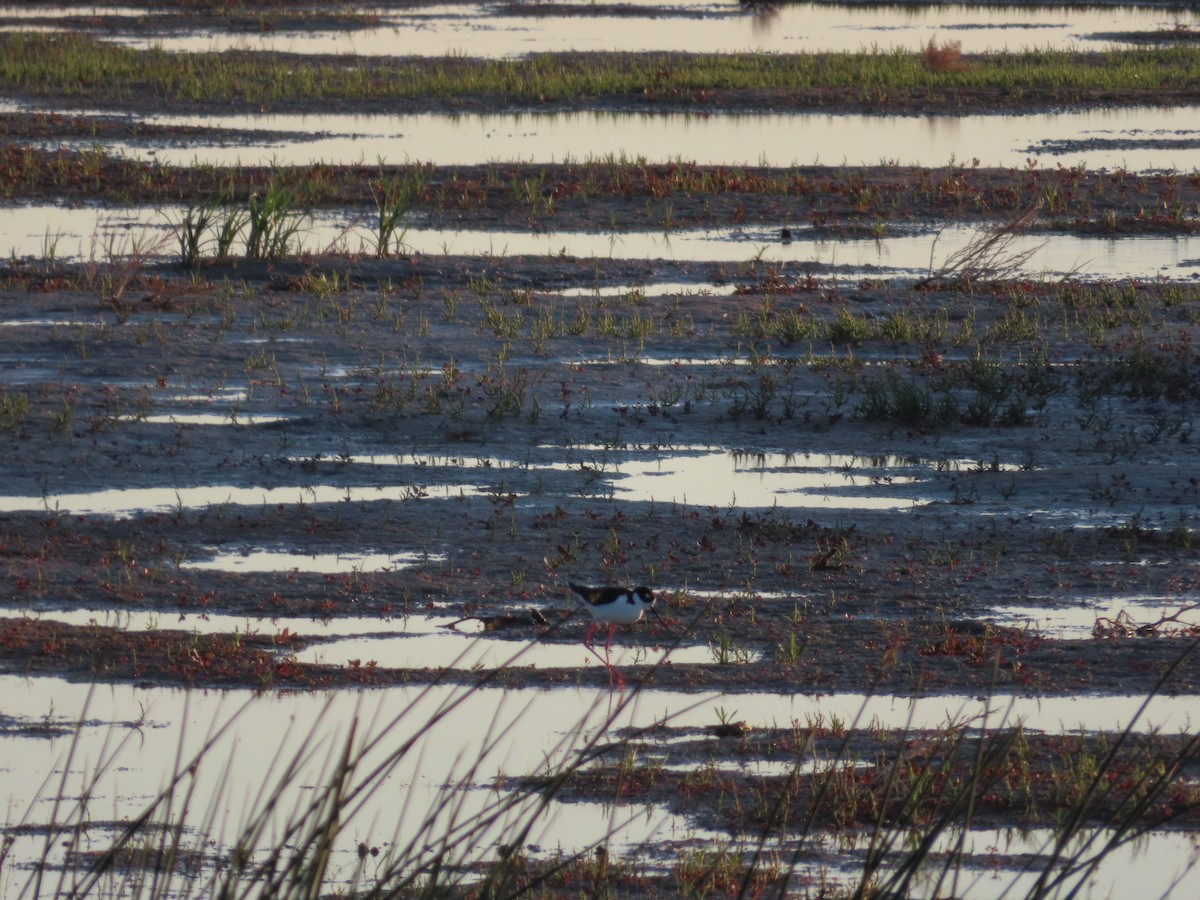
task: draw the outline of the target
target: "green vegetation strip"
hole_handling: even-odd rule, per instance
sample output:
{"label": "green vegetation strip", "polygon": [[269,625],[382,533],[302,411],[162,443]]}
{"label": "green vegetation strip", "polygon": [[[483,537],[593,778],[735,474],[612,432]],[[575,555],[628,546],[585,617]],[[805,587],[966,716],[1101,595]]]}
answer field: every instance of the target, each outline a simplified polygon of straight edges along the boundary
{"label": "green vegetation strip", "polygon": [[709,99],[712,92],[841,92],[864,101],[888,91],[930,91],[1051,92],[1170,91],[1172,96],[1200,89],[1200,48],[1170,47],[1091,53],[1045,51],[959,56],[953,49],[919,53],[895,51],[791,55],[591,54],[546,54],[520,60],[319,58],[236,52],[213,54],[131,50],[75,34],[14,34],[0,36],[0,88],[36,96],[85,97],[98,102],[154,98],[164,101],[239,101],[256,104],[319,99],[354,101],[438,101],[484,97],[512,102],[568,102],[585,98],[630,97]]}

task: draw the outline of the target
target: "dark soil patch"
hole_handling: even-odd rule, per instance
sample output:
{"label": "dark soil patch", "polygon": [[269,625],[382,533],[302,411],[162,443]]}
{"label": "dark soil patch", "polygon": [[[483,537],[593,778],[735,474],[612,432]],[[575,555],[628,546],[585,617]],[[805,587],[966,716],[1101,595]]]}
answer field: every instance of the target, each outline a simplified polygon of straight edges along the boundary
{"label": "dark soil patch", "polygon": [[[74,138],[115,139],[166,138],[180,142],[197,137],[219,139],[229,133],[219,128],[180,126],[162,126],[117,115],[103,116],[64,115],[52,112],[0,113],[0,137],[7,139],[4,150],[9,157],[7,164],[11,166],[11,154],[19,151],[18,141],[56,141]],[[280,139],[303,139],[309,136],[290,133],[273,133]],[[56,151],[36,150],[34,152],[54,156]],[[120,166],[112,161],[113,169],[119,172]],[[72,158],[78,159],[79,154],[71,154]]]}

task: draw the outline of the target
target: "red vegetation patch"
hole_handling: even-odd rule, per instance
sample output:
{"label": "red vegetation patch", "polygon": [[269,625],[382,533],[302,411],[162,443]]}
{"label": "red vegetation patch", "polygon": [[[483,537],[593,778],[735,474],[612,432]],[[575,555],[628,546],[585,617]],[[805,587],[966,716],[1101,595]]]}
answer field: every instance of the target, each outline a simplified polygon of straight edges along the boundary
{"label": "red vegetation patch", "polygon": [[931,38],[923,48],[921,54],[923,63],[929,71],[940,73],[954,73],[966,71],[971,67],[962,56],[961,43],[957,40],[938,45],[935,38]]}

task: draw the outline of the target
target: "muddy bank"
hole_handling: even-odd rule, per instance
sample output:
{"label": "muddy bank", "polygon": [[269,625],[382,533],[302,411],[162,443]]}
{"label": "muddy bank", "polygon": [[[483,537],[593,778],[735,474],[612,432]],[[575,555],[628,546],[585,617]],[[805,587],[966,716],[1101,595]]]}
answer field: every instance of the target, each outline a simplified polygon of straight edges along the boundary
{"label": "muddy bank", "polygon": [[[787,626],[786,603],[753,599],[716,615],[688,615],[688,622],[703,621],[705,628],[724,627],[736,643],[728,662],[722,662],[722,644],[711,643],[711,664],[667,663],[657,666],[621,666],[624,680],[643,689],[821,694],[857,692],[925,696],[961,692],[1049,696],[1080,694],[1193,694],[1200,691],[1200,660],[1190,637],[1162,637],[1149,633],[1141,639],[1067,641],[1042,638],[1036,634],[965,621],[911,626],[904,622],[844,620],[835,624],[817,617],[832,610],[810,610],[813,616]],[[74,626],[58,623],[48,611],[43,618],[0,619],[0,644],[5,648],[0,673],[26,676],[49,675],[91,682],[131,682],[143,687],[223,687],[262,690],[309,690],[353,686],[385,687],[412,684],[502,685],[513,689],[577,686],[604,687],[610,676],[580,647],[580,668],[546,668],[517,662],[503,669],[395,668],[366,654],[339,666],[297,662],[295,652],[311,645],[320,653],[312,638],[286,629],[272,634],[255,634],[253,618],[248,633],[199,635],[166,626],[147,633],[104,626]],[[519,625],[505,630],[514,641],[544,640],[577,641],[578,618],[570,625],[568,607],[548,629]],[[623,639],[671,647],[673,633],[692,633],[667,597],[664,613],[669,627],[651,626]],[[201,599],[206,609],[227,608],[216,595]],[[279,614],[270,600],[256,615]],[[339,603],[328,615],[345,615],[345,603]],[[364,612],[368,597],[353,611]],[[179,609],[197,608],[186,602]]]}
{"label": "muddy bank", "polygon": [[[321,104],[325,114],[374,115],[378,114],[567,113],[589,111],[614,113],[682,112],[700,115],[714,114],[805,113],[922,116],[957,116],[977,114],[1013,115],[1070,110],[1140,107],[1155,108],[1189,107],[1200,104],[1200,86],[1185,84],[1144,88],[1073,87],[1048,85],[1014,87],[930,88],[829,86],[799,89],[770,88],[733,90],[714,88],[652,90],[648,87],[628,94],[539,100],[512,99],[502,94],[486,92],[460,94],[448,99],[425,97],[390,97],[383,99],[331,97]],[[14,99],[37,106],[52,103],[89,106],[114,113],[135,109],[144,114],[170,115],[178,109],[179,98],[139,95],[135,101],[132,95],[146,86],[132,88],[128,95],[74,91],[66,94],[9,90]],[[265,102],[256,90],[241,96],[188,98],[188,109],[194,114],[301,114],[312,109],[309,99],[277,99]],[[313,57],[280,60],[280,66],[311,61]]]}
{"label": "muddy bank", "polygon": [[[949,691],[998,685],[1024,693],[1142,692],[1180,655],[1191,626],[1181,621],[1082,641],[1055,640],[1034,630],[984,627],[1007,607],[1128,604],[1136,625],[1151,625],[1195,595],[1200,577],[1192,555],[1200,487],[1189,475],[1194,446],[1196,297],[1176,284],[953,284],[924,291],[893,283],[839,284],[740,266],[725,272],[740,288],[730,297],[632,292],[567,299],[526,285],[577,279],[587,263],[561,260],[405,260],[259,263],[190,275],[137,273],[113,296],[115,269],[11,272],[0,339],[5,378],[0,435],[9,463],[0,475],[8,606],[35,613],[66,609],[383,619],[412,615],[487,615],[538,607],[552,624],[567,612],[565,580],[645,582],[662,591],[670,629],[622,632],[617,642],[662,644],[683,630],[686,646],[713,646],[713,665],[666,665],[653,683],[696,690],[735,686],[747,689]],[[61,631],[68,653],[44,653],[39,623],[27,638],[14,631],[9,671],[67,669],[76,676],[202,683],[206,669],[180,674],[146,646],[137,665],[105,651],[120,636]],[[429,562],[384,572],[239,572],[185,567],[219,553],[290,548],[311,552],[409,551]],[[387,660],[359,659],[359,668],[298,666],[260,646],[219,677],[221,684],[357,684],[371,661],[369,684],[479,675],[387,668]],[[585,669],[513,669],[512,684],[600,683],[606,675],[594,664]],[[547,636],[527,625],[497,638],[578,642],[584,623],[575,617]],[[740,466],[780,485],[753,500]],[[598,286],[629,275],[606,265],[592,272]],[[1191,657],[1180,670],[1180,691],[1193,688],[1197,673]]]}
{"label": "muddy bank", "polygon": [[[1190,212],[1200,204],[1200,176],[1190,173],[1143,174],[1064,168],[999,169],[971,165],[925,168],[900,166],[838,167],[801,166],[782,168],[626,162],[553,164],[496,163],[478,166],[412,166],[179,167],[122,160],[97,151],[43,150],[20,142],[0,146],[0,194],[11,202],[54,201],[123,207],[174,204],[192,208],[244,206],[253,193],[281,192],[295,212],[359,208],[366,219],[378,218],[378,201],[388,193],[396,195],[405,226],[588,231],[674,230],[739,223],[773,226],[783,241],[792,233],[837,238],[886,236],[913,224],[991,221],[1024,215],[1022,229],[1087,234],[1191,234],[1200,229],[1200,220]],[[123,123],[114,120],[12,115],[0,122],[23,140],[64,128],[101,135],[150,133],[172,140],[207,131]]]}

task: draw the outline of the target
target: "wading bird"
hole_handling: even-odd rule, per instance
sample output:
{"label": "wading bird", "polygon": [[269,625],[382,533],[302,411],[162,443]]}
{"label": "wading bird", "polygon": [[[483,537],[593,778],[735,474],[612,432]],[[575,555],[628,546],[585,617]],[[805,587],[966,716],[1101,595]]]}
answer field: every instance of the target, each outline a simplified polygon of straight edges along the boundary
{"label": "wading bird", "polygon": [[[590,587],[569,583],[570,589],[582,600],[582,604],[591,616],[592,620],[583,640],[584,646],[604,664],[609,674],[611,686],[614,676],[619,687],[624,688],[623,678],[609,662],[610,643],[618,624],[633,624],[641,620],[646,609],[654,611],[655,595],[649,588],[642,586],[633,588],[609,586]],[[591,644],[591,638],[602,621],[610,625],[604,648],[605,652],[602,658]]]}

